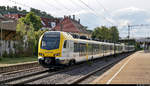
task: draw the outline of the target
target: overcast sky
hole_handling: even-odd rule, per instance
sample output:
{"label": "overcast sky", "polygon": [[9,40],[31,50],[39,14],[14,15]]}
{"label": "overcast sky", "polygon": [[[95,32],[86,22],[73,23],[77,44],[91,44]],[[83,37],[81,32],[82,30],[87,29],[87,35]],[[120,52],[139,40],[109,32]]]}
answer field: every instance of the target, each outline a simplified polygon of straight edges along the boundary
{"label": "overcast sky", "polygon": [[[76,19],[79,19],[80,17],[81,23],[82,25],[87,26],[88,26],[89,29],[93,30],[95,27],[103,25],[109,26],[116,25],[118,26],[121,38],[122,37],[126,37],[128,34],[127,29],[127,25],[130,24],[150,24],[150,0],[81,0],[82,1],[78,0],[0,0],[0,5],[7,5],[12,6],[16,5],[22,7],[22,9],[26,9],[29,10],[30,8],[31,7],[45,11],[50,14],[57,17],[61,17],[65,15],[71,15],[75,14],[76,15]],[[150,37],[150,26],[148,27],[149,26],[145,27],[133,27],[135,28],[131,30],[131,37]],[[89,8],[86,7],[85,4],[89,6]]]}

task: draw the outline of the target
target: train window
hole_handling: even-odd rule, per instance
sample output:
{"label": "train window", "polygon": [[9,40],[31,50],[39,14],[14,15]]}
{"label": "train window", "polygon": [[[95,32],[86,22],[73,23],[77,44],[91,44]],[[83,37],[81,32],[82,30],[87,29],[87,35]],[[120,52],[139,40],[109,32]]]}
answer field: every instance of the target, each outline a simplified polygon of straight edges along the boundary
{"label": "train window", "polygon": [[60,40],[60,35],[59,34],[53,35],[55,34],[52,34],[48,35],[50,34],[45,34],[42,39],[41,42],[41,48],[44,49],[50,50],[54,49],[58,49],[59,48]]}
{"label": "train window", "polygon": [[65,39],[63,48],[66,48],[67,44],[67,39],[66,41]]}
{"label": "train window", "polygon": [[80,53],[79,52],[80,56],[85,56],[86,54],[87,49],[86,44],[82,43],[78,44],[80,45],[80,51],[79,49]]}
{"label": "train window", "polygon": [[79,52],[79,44],[78,43],[74,43],[74,52]]}

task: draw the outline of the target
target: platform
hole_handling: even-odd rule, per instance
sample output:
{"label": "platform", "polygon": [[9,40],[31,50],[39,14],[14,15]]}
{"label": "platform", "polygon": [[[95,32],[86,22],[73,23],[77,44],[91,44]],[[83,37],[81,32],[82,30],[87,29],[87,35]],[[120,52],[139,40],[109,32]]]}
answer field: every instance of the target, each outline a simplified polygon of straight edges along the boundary
{"label": "platform", "polygon": [[103,74],[98,78],[90,83],[91,84],[150,84],[150,54],[149,52],[139,51],[138,51],[124,59],[118,63],[110,69]]}

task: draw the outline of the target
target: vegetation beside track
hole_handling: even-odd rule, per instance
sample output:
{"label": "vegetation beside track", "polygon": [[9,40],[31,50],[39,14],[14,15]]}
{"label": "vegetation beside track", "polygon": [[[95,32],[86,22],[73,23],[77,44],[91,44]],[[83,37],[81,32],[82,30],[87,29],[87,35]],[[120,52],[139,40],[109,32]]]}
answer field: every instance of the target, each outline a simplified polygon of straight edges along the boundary
{"label": "vegetation beside track", "polygon": [[7,57],[1,57],[0,62],[0,64],[13,64],[26,62],[37,61],[37,57],[35,56],[31,56],[33,57],[21,57],[17,58],[13,57],[15,58]]}

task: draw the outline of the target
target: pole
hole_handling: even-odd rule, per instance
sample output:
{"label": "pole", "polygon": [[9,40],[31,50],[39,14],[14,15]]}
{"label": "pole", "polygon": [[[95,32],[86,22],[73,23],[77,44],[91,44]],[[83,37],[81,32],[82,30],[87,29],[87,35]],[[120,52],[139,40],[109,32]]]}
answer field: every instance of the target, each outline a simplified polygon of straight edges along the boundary
{"label": "pole", "polygon": [[61,22],[61,31],[63,31],[63,26]]}
{"label": "pole", "polygon": [[[116,47],[115,47],[115,33],[113,33],[113,42],[114,42],[114,56],[116,55]],[[113,29],[114,30],[114,29]],[[114,32],[114,31],[113,31]]]}
{"label": "pole", "polygon": [[[132,26],[128,25],[128,46],[129,46],[129,42],[130,34],[130,27]],[[128,48],[128,53],[129,51],[129,47]]]}
{"label": "pole", "polygon": [[130,27],[132,26],[128,25],[128,41],[130,37]]}
{"label": "pole", "polygon": [[61,20],[60,24],[60,28],[61,30],[59,31],[63,31],[63,20]]}
{"label": "pole", "polygon": [[2,48],[3,50],[2,43],[2,27],[3,29],[2,24],[1,22],[1,58],[2,56]]}

